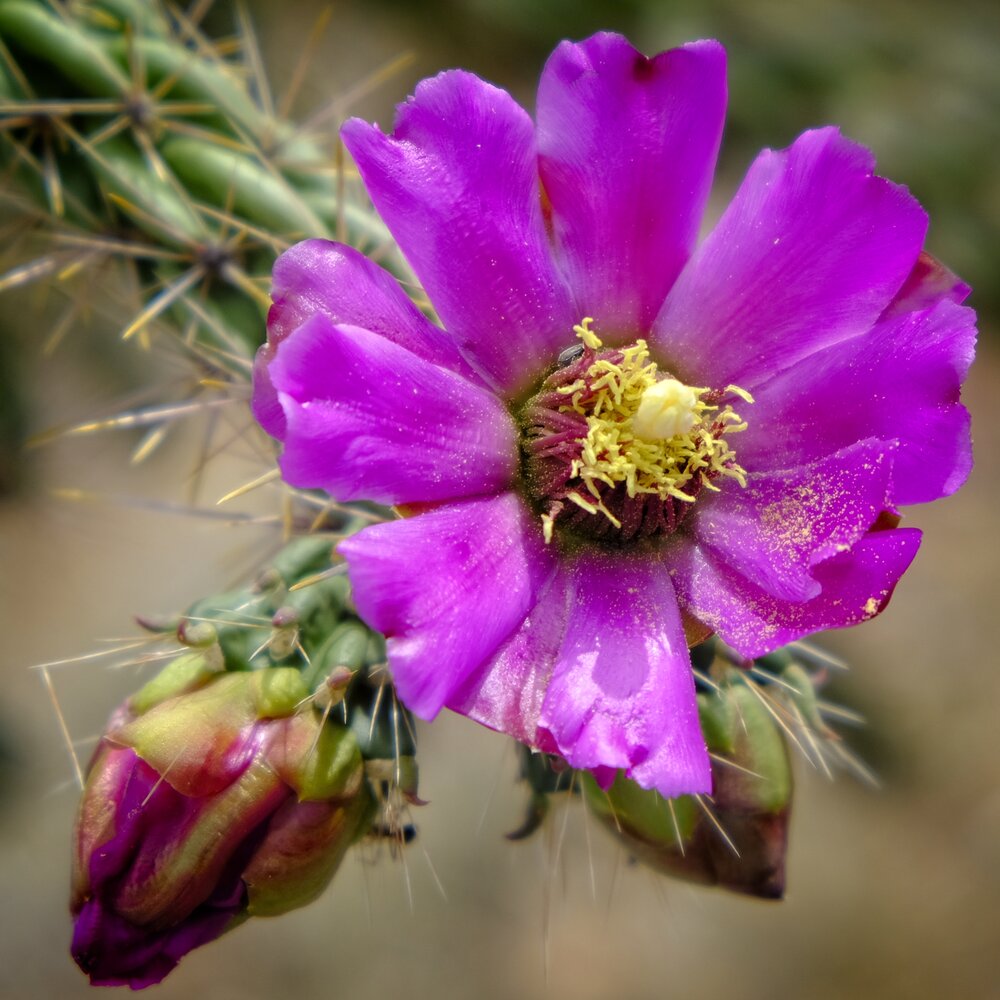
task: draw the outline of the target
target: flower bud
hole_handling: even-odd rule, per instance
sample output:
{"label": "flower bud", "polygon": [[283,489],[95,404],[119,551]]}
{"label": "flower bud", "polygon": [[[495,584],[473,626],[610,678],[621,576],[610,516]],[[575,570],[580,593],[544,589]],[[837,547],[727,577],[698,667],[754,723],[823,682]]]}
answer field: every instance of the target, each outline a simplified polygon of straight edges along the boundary
{"label": "flower bud", "polygon": [[607,827],[637,859],[666,874],[763,898],[780,898],[784,891],[784,866],[792,787],[792,777],[788,749],[775,721],[756,693],[732,669],[717,690],[698,695],[701,724],[712,758],[713,793],[710,799],[687,796],[666,800],[655,791],[644,790],[620,773],[607,791],[601,790],[589,774],[581,774],[588,803]]}
{"label": "flower bud", "polygon": [[314,900],[330,880],[348,847],[368,829],[373,805],[356,739],[348,728],[321,721],[298,671],[289,667],[222,674],[198,667],[196,651],[179,658],[115,713],[90,765],[76,824],[71,909],[75,919],[72,953],[93,984],[144,987],[160,981],[188,951],[215,938],[253,915],[276,915]]}

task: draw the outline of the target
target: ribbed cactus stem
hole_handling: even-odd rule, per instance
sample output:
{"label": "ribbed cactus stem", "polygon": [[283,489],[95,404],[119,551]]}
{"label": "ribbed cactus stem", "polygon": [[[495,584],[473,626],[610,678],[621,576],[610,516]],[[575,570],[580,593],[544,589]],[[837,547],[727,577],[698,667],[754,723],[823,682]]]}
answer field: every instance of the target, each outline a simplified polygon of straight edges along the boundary
{"label": "ribbed cactus stem", "polygon": [[[240,65],[215,50],[181,14],[135,0],[105,0],[85,5],[50,6],[40,0],[0,0],[0,125],[0,166],[10,163],[26,194],[51,211],[54,230],[69,224],[93,235],[119,234],[123,219],[149,244],[145,257],[153,267],[139,272],[151,311],[137,314],[136,330],[155,318],[185,327],[193,318],[185,311],[165,313],[165,307],[194,293],[212,319],[236,334],[236,342],[248,356],[262,339],[266,278],[277,252],[297,239],[339,235],[364,248],[390,244],[389,234],[376,215],[351,198],[337,172],[331,136],[314,137],[291,120],[276,117],[253,94]],[[406,276],[401,259],[390,252],[385,264]],[[252,311],[233,305],[232,290],[252,303]],[[162,251],[179,256],[177,267],[165,267]],[[10,283],[23,283],[31,274],[16,274]],[[217,348],[220,338],[199,334]],[[168,299],[155,299],[162,288]]]}

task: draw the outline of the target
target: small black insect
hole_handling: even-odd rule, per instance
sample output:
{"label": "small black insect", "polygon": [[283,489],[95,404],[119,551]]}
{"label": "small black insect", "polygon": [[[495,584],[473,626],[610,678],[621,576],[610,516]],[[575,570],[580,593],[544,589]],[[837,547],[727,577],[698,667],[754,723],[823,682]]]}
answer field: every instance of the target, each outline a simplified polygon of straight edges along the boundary
{"label": "small black insect", "polygon": [[576,343],[566,348],[558,354],[557,363],[557,368],[564,368],[581,356],[584,352],[585,348],[583,343]]}

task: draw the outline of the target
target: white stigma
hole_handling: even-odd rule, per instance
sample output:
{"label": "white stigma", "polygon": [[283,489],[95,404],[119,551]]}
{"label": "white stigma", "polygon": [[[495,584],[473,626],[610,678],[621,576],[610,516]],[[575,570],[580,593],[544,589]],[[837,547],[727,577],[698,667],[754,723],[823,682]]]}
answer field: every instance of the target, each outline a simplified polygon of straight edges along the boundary
{"label": "white stigma", "polygon": [[636,436],[647,441],[667,440],[690,432],[698,419],[698,396],[694,389],[673,378],[667,378],[656,382],[643,391],[638,408],[632,419],[632,429]]}

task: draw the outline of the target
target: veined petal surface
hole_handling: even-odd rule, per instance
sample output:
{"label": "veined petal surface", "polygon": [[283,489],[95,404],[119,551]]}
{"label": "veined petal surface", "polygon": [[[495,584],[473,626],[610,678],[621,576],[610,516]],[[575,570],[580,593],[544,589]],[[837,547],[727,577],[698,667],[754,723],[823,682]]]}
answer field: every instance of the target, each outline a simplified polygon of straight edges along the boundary
{"label": "veined petal surface", "polygon": [[574,292],[578,316],[593,316],[605,342],[633,338],[647,331],[694,245],[713,176],[724,121],[726,101],[725,50],[715,41],[697,42],[647,58],[621,36],[603,32],[580,43],[562,42],[551,55],[540,80],[537,113],[540,176],[551,210],[553,233],[561,265]]}
{"label": "veined petal surface", "polygon": [[370,527],[341,543],[338,550],[346,558],[358,612],[367,623],[387,636],[389,664],[400,697],[417,716],[430,720],[475,670],[492,657],[524,620],[554,568],[555,554],[544,544],[536,520],[517,495],[507,493],[492,498],[471,500],[433,510],[412,518]]}
{"label": "veined petal surface", "polygon": [[758,156],[725,213],[677,280],[655,322],[650,342],[685,381],[719,387],[734,383],[752,392],[772,374],[821,349],[870,329],[914,268],[926,230],[927,216],[908,191],[874,174],[874,160],[869,150],[842,137],[836,129],[826,128],[804,133],[785,151],[766,150]]}
{"label": "veined petal surface", "polygon": [[477,376],[461,355],[453,338],[425,318],[394,277],[352,247],[322,239],[309,239],[294,246],[280,255],[273,268],[270,312],[268,316],[268,341],[259,351],[255,360],[253,407],[255,417],[269,434],[280,439],[284,434],[284,415],[270,380],[269,367],[279,344],[314,315],[324,315],[334,323],[363,327],[429,361],[477,381]]}
{"label": "veined petal surface", "polygon": [[281,343],[269,372],[285,416],[284,448],[280,463],[285,481],[300,487],[324,489],[338,500],[368,499],[387,504],[439,501],[464,496],[493,493],[509,485],[517,466],[517,434],[509,414],[493,394],[365,329],[334,325],[324,314],[316,314]]}
{"label": "veined petal surface", "polygon": [[568,622],[563,643],[554,664],[538,723],[551,736],[560,753],[576,768],[622,769],[645,787],[658,789],[665,797],[711,791],[710,763],[700,727],[693,679],[680,613],[669,576],[662,564],[625,555],[580,554],[560,572],[567,573],[570,589]]}
{"label": "veined petal surface", "polygon": [[449,71],[419,84],[413,97],[401,107],[391,136],[356,118],[346,122],[341,135],[357,164],[373,202],[416,273],[445,327],[461,347],[502,389],[515,393],[552,362],[572,338],[572,326],[579,321],[564,281],[553,260],[543,219],[534,128],[530,118],[510,95],[463,71]]}
{"label": "veined petal surface", "polygon": [[922,534],[917,529],[899,528],[892,530],[870,532],[845,553],[833,557],[817,567],[814,574],[822,589],[816,597],[799,603],[780,599],[756,586],[709,551],[688,538],[670,554],[671,572],[681,605],[745,657],[758,657],[804,636],[827,629],[853,626],[878,615],[886,605],[896,584],[916,554]]}
{"label": "veined petal surface", "polygon": [[515,632],[499,649],[493,658],[468,677],[465,683],[449,698],[448,707],[497,731],[504,732],[529,745],[539,746],[538,725],[546,690],[553,667],[565,636],[569,614],[570,582],[565,573],[556,573],[540,593],[537,602]]}
{"label": "veined petal surface", "polygon": [[759,387],[754,405],[747,408],[749,427],[739,438],[739,457],[754,468],[767,469],[812,462],[869,436],[896,441],[892,499],[897,505],[925,502],[953,493],[966,479],[972,467],[970,417],[960,400],[960,390],[975,352],[975,313],[946,298],[921,311],[894,313],[879,321],[869,333],[815,353]]}

